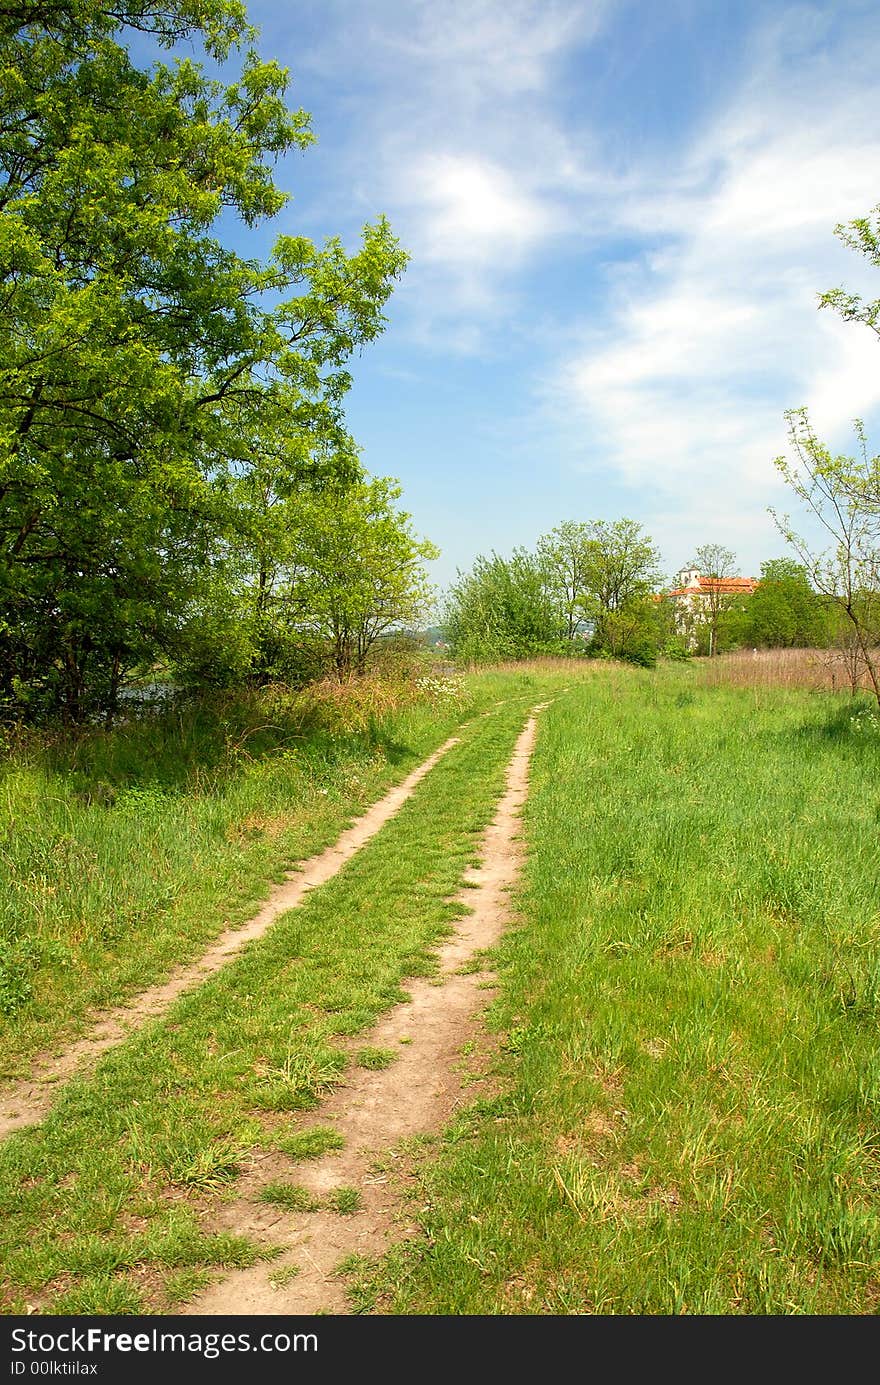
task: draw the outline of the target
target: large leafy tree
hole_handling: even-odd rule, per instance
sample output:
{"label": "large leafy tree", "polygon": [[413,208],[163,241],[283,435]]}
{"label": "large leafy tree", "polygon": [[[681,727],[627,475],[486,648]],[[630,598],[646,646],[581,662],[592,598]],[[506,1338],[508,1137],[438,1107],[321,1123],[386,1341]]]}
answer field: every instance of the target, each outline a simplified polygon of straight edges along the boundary
{"label": "large leafy tree", "polygon": [[616,653],[620,652],[620,630],[629,627],[629,619],[623,615],[630,608],[643,610],[645,600],[660,581],[659,565],[660,556],[652,541],[637,521],[625,518],[615,521],[594,521],[585,526],[584,565],[582,582],[584,590],[580,603],[583,614],[593,622],[593,642],[596,647]]}
{"label": "large leafy tree", "polygon": [[[345,366],[353,350],[382,330],[382,306],[405,260],[384,219],[365,229],[362,247],[350,256],[335,239],[320,248],[301,237],[280,237],[268,265],[235,255],[214,233],[220,213],[235,214],[249,226],[275,214],[286,199],[271,177],[277,156],[311,140],[307,116],[286,105],[287,74],[250,51],[252,34],[238,0],[67,0],[63,3],[22,2],[0,11],[0,591],[3,644],[0,654],[0,695],[62,708],[71,719],[113,704],[124,670],[180,639],[182,612],[198,587],[220,535],[241,516],[223,479],[242,477],[257,464],[254,441],[264,420],[275,438],[286,433],[283,468],[290,484],[315,439],[342,435],[341,401],[349,381]],[[139,68],[128,51],[132,34],[145,35],[165,49],[185,39],[224,71],[232,53],[243,54],[234,80],[220,80],[191,58]]]}
{"label": "large leafy tree", "polygon": [[537,556],[544,570],[547,586],[559,608],[564,620],[566,637],[570,640],[574,638],[583,616],[584,605],[589,595],[588,583],[596,568],[593,550],[593,526],[566,520],[538,540]]}

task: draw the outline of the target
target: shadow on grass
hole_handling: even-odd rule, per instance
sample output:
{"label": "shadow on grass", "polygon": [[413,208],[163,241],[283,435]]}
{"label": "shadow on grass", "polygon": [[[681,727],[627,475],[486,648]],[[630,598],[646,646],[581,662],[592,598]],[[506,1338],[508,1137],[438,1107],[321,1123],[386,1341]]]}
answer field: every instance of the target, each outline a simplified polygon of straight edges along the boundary
{"label": "shadow on grass", "polygon": [[258,691],[181,697],[168,706],[135,714],[111,730],[94,727],[77,730],[43,731],[28,738],[25,755],[52,773],[66,777],[75,793],[88,802],[111,807],[117,792],[134,787],[153,786],[170,793],[219,791],[228,775],[244,765],[291,752],[316,770],[337,766],[375,747],[392,765],[402,762],[410,751],[393,716],[368,717],[364,726],[345,728],[324,709],[268,700]]}
{"label": "shadow on grass", "polygon": [[842,745],[855,743],[862,745],[873,743],[880,747],[880,712],[875,699],[863,694],[857,694],[821,707],[807,720],[787,733],[802,744],[805,739],[822,745],[835,744]]}

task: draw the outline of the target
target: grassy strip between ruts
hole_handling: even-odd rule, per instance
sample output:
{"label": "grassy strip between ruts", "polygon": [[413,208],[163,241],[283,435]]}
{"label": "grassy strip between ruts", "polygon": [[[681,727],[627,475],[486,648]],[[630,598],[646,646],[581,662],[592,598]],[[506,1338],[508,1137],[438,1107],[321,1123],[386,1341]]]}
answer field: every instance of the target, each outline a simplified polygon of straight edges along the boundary
{"label": "grassy strip between ruts", "polygon": [[208,1267],[248,1264],[258,1253],[243,1239],[209,1233],[211,1199],[221,1195],[256,1146],[285,1148],[295,1128],[295,1112],[312,1107],[338,1078],[347,1060],[333,1036],[354,1035],[401,996],[402,977],[431,971],[430,948],[448,928],[458,909],[449,903],[502,788],[504,771],[527,707],[551,680],[525,677],[504,680],[512,700],[462,730],[462,742],[444,758],[392,821],[343,870],[214,977],[104,1059],[91,1078],[69,1083],[43,1127],[10,1137],[0,1149],[0,1235],[7,1311],[21,1311],[29,1302],[54,1313],[127,1312],[166,1308],[193,1291]]}
{"label": "grassy strip between ruts", "polygon": [[880,735],[870,713],[847,701],[772,690],[695,689],[691,669],[613,672],[557,701],[541,722],[525,821],[530,856],[520,900],[524,923],[505,939],[494,1021],[505,1033],[506,1096],[472,1108],[422,1164],[414,1195],[425,1234],[353,1276],[352,1301],[362,1311],[447,1314],[855,1314],[876,1312],[880,1301],[880,1049],[880,934],[877,835],[880,812]]}
{"label": "grassy strip between ruts", "polygon": [[286,869],[325,847],[361,811],[415,766],[461,723],[500,697],[498,677],[467,679],[425,678],[417,685],[371,685],[368,679],[304,707],[304,695],[275,690],[198,703],[107,732],[94,730],[71,740],[34,737],[0,763],[0,1080],[25,1071],[32,1054],[84,1028],[92,1008],[113,1005],[165,977],[172,967],[197,955],[225,926],[248,919]]}

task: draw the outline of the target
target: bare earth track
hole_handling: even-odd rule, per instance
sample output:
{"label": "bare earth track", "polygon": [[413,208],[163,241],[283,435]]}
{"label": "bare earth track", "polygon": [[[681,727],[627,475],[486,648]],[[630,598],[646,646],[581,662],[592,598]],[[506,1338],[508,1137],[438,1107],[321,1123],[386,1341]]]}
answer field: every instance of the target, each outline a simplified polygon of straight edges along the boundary
{"label": "bare earth track", "polygon": [[184,992],[216,972],[247,943],[264,935],[277,917],[300,904],[307,893],[331,878],[363,847],[400,808],[443,755],[459,742],[453,736],[339,836],[335,843],[293,871],[271,895],[259,912],[244,924],[226,929],[196,961],[175,970],[166,981],[147,990],[127,1004],[104,1014],[86,1037],[73,1043],[60,1054],[45,1055],[37,1061],[30,1077],[0,1092],[0,1139],[20,1128],[41,1122],[51,1107],[61,1084],[149,1020],[157,1018]]}
{"label": "bare earth track", "polygon": [[295,1179],[318,1202],[340,1188],[358,1189],[360,1209],[347,1215],[323,1207],[316,1211],[287,1213],[258,1199],[262,1188],[291,1174],[291,1160],[280,1154],[264,1157],[237,1183],[238,1196],[212,1217],[213,1229],[245,1234],[264,1245],[286,1247],[276,1259],[230,1275],[202,1292],[183,1311],[191,1315],[278,1315],[348,1312],[344,1284],[335,1273],[341,1260],[353,1254],[375,1256],[416,1230],[406,1225],[403,1197],[380,1171],[404,1139],[439,1129],[463,1100],[467,1077],[459,1067],[463,1046],[475,1031],[487,973],[462,971],[482,950],[494,946],[509,918],[508,894],[520,867],[519,815],[527,793],[529,763],[535,739],[535,714],[547,704],[537,706],[519,737],[507,773],[506,789],[482,844],[480,868],[469,871],[458,901],[470,909],[440,951],[438,980],[415,979],[408,986],[409,999],[383,1016],[365,1041],[372,1047],[395,1050],[399,1056],[390,1067],[376,1071],[352,1068],[344,1082],[314,1114],[314,1124],[332,1125],[346,1143],[342,1149],[296,1166]]}

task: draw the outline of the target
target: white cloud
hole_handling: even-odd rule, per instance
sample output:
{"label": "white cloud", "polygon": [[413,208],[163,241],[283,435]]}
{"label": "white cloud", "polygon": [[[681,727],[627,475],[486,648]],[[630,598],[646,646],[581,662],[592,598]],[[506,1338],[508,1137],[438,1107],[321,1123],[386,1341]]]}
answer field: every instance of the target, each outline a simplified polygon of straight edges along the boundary
{"label": "white cloud", "polygon": [[482,104],[491,96],[511,97],[542,90],[546,83],[548,68],[558,54],[573,42],[586,40],[598,31],[608,7],[607,0],[594,0],[587,4],[566,0],[544,0],[537,6],[533,0],[442,0],[418,0],[409,6],[402,33],[400,6],[394,5],[382,16],[382,7],[373,7],[370,14],[372,35],[391,57],[401,57],[420,66],[422,80],[438,75],[447,91],[469,104]]}
{"label": "white cloud", "polygon": [[556,229],[552,210],[538,197],[521,187],[509,173],[493,163],[469,155],[428,154],[407,173],[410,204],[418,208],[421,220],[419,253],[428,262],[457,265],[478,264],[482,267],[496,263],[501,253],[515,262]]}
{"label": "white cloud", "polygon": [[340,48],[340,26],[330,25],[324,47],[315,47],[304,59],[327,76],[349,62],[354,50],[376,101],[359,100],[357,129],[347,150],[355,198],[370,214],[382,207],[413,258],[398,302],[407,306],[408,330],[422,342],[465,343],[468,351],[486,344],[485,331],[510,318],[518,269],[569,230],[572,180],[580,178],[581,151],[575,151],[553,110],[558,65],[599,33],[613,0],[430,0],[373,0],[366,6],[334,6],[345,25],[345,48]]}
{"label": "white cloud", "polygon": [[546,392],[553,412],[571,411],[592,441],[580,460],[585,470],[611,466],[626,484],[678,499],[678,518],[667,508],[664,521],[680,536],[688,528],[698,543],[702,524],[713,537],[740,529],[747,544],[756,525],[763,534],[765,505],[781,500],[771,458],[785,449],[784,409],[807,404],[819,433],[848,446],[847,422],[880,407],[880,350],[873,334],[817,309],[817,293],[841,281],[858,287],[866,268],[833,239],[834,224],[865,213],[877,201],[880,136],[876,129],[873,83],[880,47],[875,38],[854,55],[836,54],[837,68],[848,72],[848,82],[826,82],[830,57],[822,48],[800,56],[796,74],[784,67],[778,30],[769,34],[736,101],[699,135],[663,190],[651,171],[631,173],[612,213],[618,230],[657,241],[608,282],[607,310],[600,329],[584,330],[580,347],[558,363]]}

